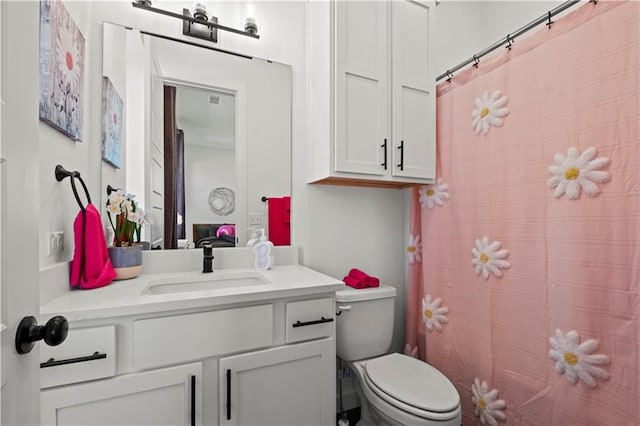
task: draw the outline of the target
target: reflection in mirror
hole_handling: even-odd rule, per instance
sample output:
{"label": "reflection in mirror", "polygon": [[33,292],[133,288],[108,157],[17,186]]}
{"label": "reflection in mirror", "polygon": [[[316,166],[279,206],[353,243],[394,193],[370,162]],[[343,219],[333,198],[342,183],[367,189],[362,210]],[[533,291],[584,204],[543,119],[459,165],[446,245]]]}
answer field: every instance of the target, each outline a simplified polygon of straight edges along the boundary
{"label": "reflection in mirror", "polygon": [[236,190],[235,155],[235,113],[236,107],[235,94],[187,86],[176,86],[175,117],[178,130],[176,137],[183,152],[183,163],[178,165],[177,171],[182,171],[175,176],[177,198],[177,234],[178,244],[185,244],[179,240],[189,241],[199,248],[204,241],[210,243],[215,247],[235,247],[235,194]]}
{"label": "reflection in mirror", "polygon": [[110,24],[104,22],[103,74],[110,79],[125,103],[125,123],[122,169],[117,169],[107,163],[102,163],[102,183],[120,187],[133,194],[151,218],[152,224],[144,230],[144,239],[161,248],[195,247],[198,241],[211,241],[217,247],[244,246],[251,232],[247,218],[252,217],[252,228],[268,228],[268,210],[261,198],[289,196],[291,191],[291,66],[235,54],[231,54]]}

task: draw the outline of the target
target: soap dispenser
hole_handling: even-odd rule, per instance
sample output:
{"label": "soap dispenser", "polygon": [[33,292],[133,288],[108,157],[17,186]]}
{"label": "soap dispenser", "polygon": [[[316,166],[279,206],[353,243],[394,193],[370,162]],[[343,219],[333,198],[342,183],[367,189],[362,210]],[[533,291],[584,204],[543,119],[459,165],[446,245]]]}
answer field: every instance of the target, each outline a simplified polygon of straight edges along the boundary
{"label": "soap dispenser", "polygon": [[[258,229],[254,228],[250,228],[251,234],[250,238],[247,242],[246,245],[248,247],[252,247],[257,243],[259,242],[258,233]],[[262,229],[263,234],[264,234],[264,230]]]}
{"label": "soap dispenser", "polygon": [[272,242],[268,240],[264,232],[264,228],[259,230],[262,234],[259,239],[259,240],[253,247],[255,258],[254,264],[256,269],[261,270],[266,270],[270,269],[274,262],[274,256],[272,255],[272,251],[274,246]]}

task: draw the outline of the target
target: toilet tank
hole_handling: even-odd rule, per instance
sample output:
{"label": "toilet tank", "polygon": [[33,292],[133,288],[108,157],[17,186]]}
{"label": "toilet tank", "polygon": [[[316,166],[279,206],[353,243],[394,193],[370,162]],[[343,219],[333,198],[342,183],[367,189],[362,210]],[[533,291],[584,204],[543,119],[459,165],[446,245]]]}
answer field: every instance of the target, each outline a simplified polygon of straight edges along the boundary
{"label": "toilet tank", "polygon": [[386,353],[390,346],[392,340],[394,320],[394,311],[396,291],[394,287],[383,285],[373,288],[355,289],[345,285],[345,289],[336,292],[336,312],[340,314],[336,316],[336,350],[339,357],[346,361],[360,360],[375,357]]}

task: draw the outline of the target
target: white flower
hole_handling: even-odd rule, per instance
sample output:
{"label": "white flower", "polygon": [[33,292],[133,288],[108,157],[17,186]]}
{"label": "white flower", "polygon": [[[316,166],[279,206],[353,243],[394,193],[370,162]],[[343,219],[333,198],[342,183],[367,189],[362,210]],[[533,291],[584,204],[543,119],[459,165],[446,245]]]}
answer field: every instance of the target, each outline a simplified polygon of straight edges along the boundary
{"label": "white flower", "polygon": [[128,210],[127,219],[128,220],[137,224],[139,223],[139,215],[137,211],[134,211]]}
{"label": "white flower", "polygon": [[502,277],[502,273],[500,269],[510,268],[510,263],[503,259],[510,255],[506,249],[498,250],[502,244],[497,240],[490,244],[488,239],[485,235],[481,241],[476,238],[475,245],[471,252],[473,256],[472,263],[475,267],[476,274],[482,274],[483,278],[487,281],[490,272],[497,277]]}
{"label": "white flower", "polygon": [[138,219],[137,223],[140,225],[147,225],[148,223],[147,214],[142,208],[138,208],[136,212],[138,215]]}
{"label": "white flower", "polygon": [[123,212],[131,212],[132,210],[132,201],[129,199],[125,198],[123,202],[121,203],[121,207]]}
{"label": "white flower", "polygon": [[116,216],[120,214],[121,213],[120,204],[110,203],[107,205],[107,211],[111,214]]}
{"label": "white flower", "polygon": [[443,183],[441,178],[438,178],[436,184],[425,185],[420,187],[419,192],[420,196],[419,200],[423,208],[432,208],[436,205],[441,206],[445,205],[443,201],[449,200],[449,194],[447,193],[448,185]]}
{"label": "white flower", "polygon": [[502,420],[506,420],[506,416],[503,411],[506,407],[506,404],[504,400],[497,400],[498,392],[496,389],[489,391],[488,385],[485,381],[479,382],[481,381],[476,377],[472,386],[472,400],[475,405],[475,415],[479,417],[482,424],[485,425],[495,426],[498,424],[495,418]]}
{"label": "white flower", "polygon": [[442,327],[441,323],[448,323],[447,315],[449,311],[448,307],[440,307],[441,299],[437,298],[432,302],[430,295],[426,295],[422,302],[423,321],[428,331],[430,332],[434,329],[438,331],[442,331]]}
{"label": "white flower", "polygon": [[109,205],[114,204],[119,206],[124,200],[124,196],[122,190],[116,190],[111,192],[108,196],[108,201]]}
{"label": "white flower", "polygon": [[602,379],[608,379],[609,375],[606,371],[593,365],[601,365],[609,363],[609,359],[606,355],[600,354],[591,355],[598,347],[598,342],[592,339],[579,344],[579,337],[577,332],[573,330],[564,335],[560,329],[555,329],[555,337],[550,337],[549,341],[552,349],[549,350],[549,357],[555,361],[555,371],[559,374],[566,373],[567,381],[572,384],[576,384],[579,378],[589,387],[596,387],[597,384],[593,376]]}
{"label": "white flower", "polygon": [[416,358],[418,358],[418,347],[416,346],[412,347],[408,344],[406,344],[404,350],[404,354],[411,357]]}
{"label": "white flower", "polygon": [[407,251],[409,259],[409,263],[412,264],[421,262],[421,252],[422,246],[419,235],[409,235],[409,242],[407,247]]}
{"label": "white flower", "polygon": [[553,158],[556,164],[549,167],[548,169],[554,176],[548,180],[548,186],[556,189],[554,196],[559,199],[565,192],[570,200],[578,199],[582,188],[588,196],[597,196],[599,192],[599,187],[594,182],[602,183],[610,181],[610,176],[608,172],[597,170],[609,165],[609,159],[605,157],[601,157],[594,160],[597,150],[593,147],[588,148],[581,155],[578,149],[574,147],[569,147],[566,158],[561,153],[556,153]]}
{"label": "white flower", "polygon": [[56,61],[62,77],[66,83],[77,84],[81,73],[80,52],[77,45],[74,34],[70,29],[61,26],[56,40],[55,51],[56,49]]}
{"label": "white flower", "polygon": [[508,102],[508,97],[501,97],[501,92],[496,90],[490,98],[488,91],[485,91],[481,98],[477,98],[475,102],[476,108],[472,112],[473,121],[472,124],[477,134],[482,133],[486,135],[489,131],[491,126],[501,126],[503,121],[500,117],[504,117],[509,113],[509,109],[503,108]]}

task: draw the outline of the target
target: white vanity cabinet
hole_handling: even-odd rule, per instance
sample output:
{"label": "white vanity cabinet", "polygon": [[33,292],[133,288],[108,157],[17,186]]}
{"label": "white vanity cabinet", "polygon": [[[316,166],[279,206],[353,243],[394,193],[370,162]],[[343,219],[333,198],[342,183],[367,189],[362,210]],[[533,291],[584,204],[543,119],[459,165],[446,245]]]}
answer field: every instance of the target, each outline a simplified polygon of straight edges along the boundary
{"label": "white vanity cabinet", "polygon": [[147,425],[151,426],[162,425],[172,426],[179,425],[202,425],[201,407],[202,403],[202,363],[188,364],[145,372],[121,375],[107,380],[99,380],[41,391],[41,425],[134,425],[138,426]]}
{"label": "white vanity cabinet", "polygon": [[219,362],[219,377],[220,425],[286,425],[305,426],[330,425],[335,423],[335,347],[334,300],[332,296],[324,298],[285,302],[285,345],[221,358]]}
{"label": "white vanity cabinet", "polygon": [[308,96],[309,182],[336,184],[400,187],[413,184],[434,182],[435,176],[435,77],[433,73],[433,32],[435,2],[402,0],[390,2],[365,1],[361,2],[308,2]]}
{"label": "white vanity cabinet", "polygon": [[219,365],[220,389],[220,425],[281,425],[312,426],[333,424],[335,420],[334,406],[335,372],[335,351],[333,339],[327,338],[321,340],[272,348],[264,350],[221,358]]}
{"label": "white vanity cabinet", "polygon": [[335,300],[333,291],[316,294],[258,300],[249,302],[109,318],[71,323],[68,341],[55,348],[45,347],[41,354],[42,363],[58,363],[41,369],[42,385],[42,425],[330,425],[335,423]]}

